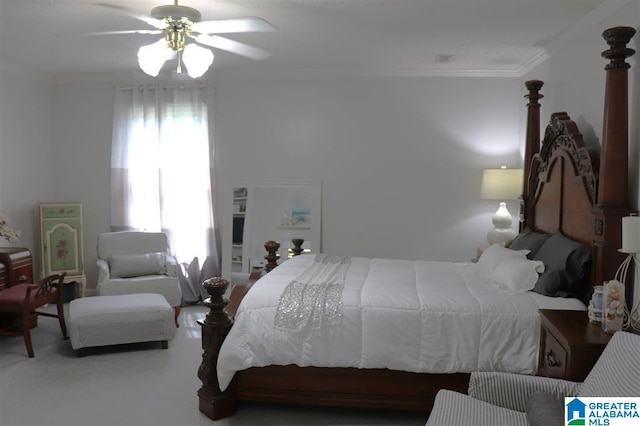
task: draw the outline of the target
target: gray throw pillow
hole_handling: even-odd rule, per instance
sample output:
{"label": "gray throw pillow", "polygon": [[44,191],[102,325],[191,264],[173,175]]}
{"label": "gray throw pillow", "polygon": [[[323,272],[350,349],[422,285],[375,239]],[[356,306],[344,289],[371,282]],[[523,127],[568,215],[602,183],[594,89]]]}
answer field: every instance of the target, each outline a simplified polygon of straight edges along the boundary
{"label": "gray throw pillow", "polygon": [[580,299],[588,304],[589,294],[589,282],[591,275],[591,250],[585,246],[567,238],[559,232],[555,232],[545,241],[536,254],[532,259],[542,261],[545,266],[545,270],[540,276],[533,290],[542,295],[553,297],[572,297]]}
{"label": "gray throw pillow", "polygon": [[564,409],[563,407],[553,394],[546,392],[535,392],[527,399],[526,410],[527,418],[531,426],[560,426],[564,425]]}
{"label": "gray throw pillow", "polygon": [[165,263],[166,257],[165,253],[147,253],[149,254],[126,255],[111,255],[108,260],[111,278],[126,278],[149,275],[162,275],[166,274],[166,267]]}
{"label": "gray throw pillow", "polygon": [[514,238],[509,248],[515,250],[522,250],[524,249],[531,250],[527,256],[529,259],[533,259],[541,247],[548,238],[551,237],[551,234],[539,233],[530,228],[526,228]]}

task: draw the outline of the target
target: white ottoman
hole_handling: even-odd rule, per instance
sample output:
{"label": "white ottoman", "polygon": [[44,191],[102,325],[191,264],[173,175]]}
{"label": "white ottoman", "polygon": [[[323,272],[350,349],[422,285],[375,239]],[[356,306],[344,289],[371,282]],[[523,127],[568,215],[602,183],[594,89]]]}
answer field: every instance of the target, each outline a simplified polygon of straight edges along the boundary
{"label": "white ottoman", "polygon": [[168,348],[168,341],[174,337],[175,333],[174,312],[164,296],[159,294],[141,293],[135,294],[98,296],[75,299],[69,303],[68,319],[69,335],[72,347],[77,350],[81,348],[154,341],[161,341],[163,350]]}

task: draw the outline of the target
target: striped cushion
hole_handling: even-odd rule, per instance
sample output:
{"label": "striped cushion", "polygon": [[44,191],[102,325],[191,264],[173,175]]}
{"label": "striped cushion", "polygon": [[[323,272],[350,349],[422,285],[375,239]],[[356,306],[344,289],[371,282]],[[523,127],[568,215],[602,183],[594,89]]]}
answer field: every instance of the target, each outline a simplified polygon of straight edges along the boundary
{"label": "striped cushion", "polygon": [[444,426],[461,425],[488,426],[503,425],[516,426],[520,425],[524,426],[528,426],[528,422],[526,413],[506,409],[468,396],[463,394],[447,390],[440,390],[436,396],[433,409],[429,416],[426,426]]}
{"label": "striped cushion", "polygon": [[525,411],[528,398],[533,392],[544,391],[553,394],[556,398],[561,399],[566,396],[576,396],[581,387],[580,383],[544,377],[495,372],[474,372],[471,376],[468,390],[469,396],[506,408],[519,411]]}
{"label": "striped cushion", "polygon": [[628,332],[618,331],[613,336],[595,365],[585,380],[579,395],[583,397],[637,397],[640,393],[640,368],[638,368],[638,357],[640,353],[640,336]]}

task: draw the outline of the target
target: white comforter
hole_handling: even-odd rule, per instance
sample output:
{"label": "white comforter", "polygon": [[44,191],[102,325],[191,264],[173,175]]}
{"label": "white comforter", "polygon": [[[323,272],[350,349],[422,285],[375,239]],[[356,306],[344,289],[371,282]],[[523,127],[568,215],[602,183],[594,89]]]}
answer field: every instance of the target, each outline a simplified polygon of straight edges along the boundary
{"label": "white comforter", "polygon": [[234,325],[222,346],[217,365],[220,388],[225,390],[236,371],[254,367],[278,365],[372,368],[385,368],[412,372],[443,373],[482,371],[500,371],[531,374],[536,372],[540,328],[538,308],[585,310],[584,304],[575,299],[550,298],[531,292],[515,296],[504,295],[475,275],[475,264],[400,260],[353,258],[346,275],[343,296],[342,332],[338,335],[294,337],[274,332],[274,318],[280,295],[291,280],[303,272],[313,260],[313,255],[302,255],[287,261],[260,279],[250,290],[240,305]]}

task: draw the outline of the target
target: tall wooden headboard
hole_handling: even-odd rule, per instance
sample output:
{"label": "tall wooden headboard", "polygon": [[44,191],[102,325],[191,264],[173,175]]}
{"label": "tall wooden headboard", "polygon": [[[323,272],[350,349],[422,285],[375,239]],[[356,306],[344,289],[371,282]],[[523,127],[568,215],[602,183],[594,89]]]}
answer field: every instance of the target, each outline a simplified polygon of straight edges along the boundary
{"label": "tall wooden headboard", "polygon": [[523,227],[529,227],[537,231],[550,233],[558,230],[567,237],[592,248],[592,286],[614,278],[616,272],[625,255],[618,252],[622,242],[622,218],[631,212],[628,201],[628,70],[630,65],[624,60],[636,52],[626,46],[635,33],[635,29],[628,27],[615,27],[604,32],[603,36],[610,48],[601,54],[610,61],[606,66],[606,84],[604,108],[604,122],[601,149],[586,146],[575,122],[564,112],[552,114],[540,148],[539,139],[540,117],[538,100],[543,96],[538,94],[543,82],[533,80],[525,83],[529,91],[527,145],[525,156],[525,174],[528,178],[523,189],[524,215]]}

